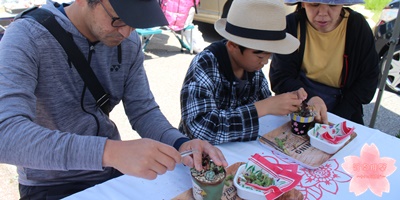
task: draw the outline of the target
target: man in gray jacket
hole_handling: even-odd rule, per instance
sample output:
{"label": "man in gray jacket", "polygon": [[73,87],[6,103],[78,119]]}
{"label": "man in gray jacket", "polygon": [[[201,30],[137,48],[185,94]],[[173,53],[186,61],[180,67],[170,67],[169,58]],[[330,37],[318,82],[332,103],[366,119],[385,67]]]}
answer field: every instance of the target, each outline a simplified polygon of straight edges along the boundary
{"label": "man in gray jacket", "polygon": [[[110,95],[111,109],[122,100],[124,107],[132,128],[138,132],[143,139],[128,141],[120,141],[120,136],[116,126],[100,108],[72,63],[61,46],[46,28],[32,18],[21,18],[11,23],[0,44],[0,162],[16,165],[18,169],[21,199],[58,199],[118,176],[122,173],[147,179],[153,179],[169,170],[173,170],[176,164],[181,162],[190,167],[201,169],[201,153],[210,155],[217,165],[227,166],[227,162],[219,149],[204,141],[198,140],[190,140],[170,125],[161,112],[151,93],[143,65],[144,56],[141,50],[141,43],[135,29],[163,25],[167,23],[156,0],[77,0],[70,5],[65,4],[57,8],[50,2],[42,7],[52,12],[61,26],[68,32],[87,59],[105,91]],[[179,153],[186,150],[195,150],[194,156],[182,158]]]}

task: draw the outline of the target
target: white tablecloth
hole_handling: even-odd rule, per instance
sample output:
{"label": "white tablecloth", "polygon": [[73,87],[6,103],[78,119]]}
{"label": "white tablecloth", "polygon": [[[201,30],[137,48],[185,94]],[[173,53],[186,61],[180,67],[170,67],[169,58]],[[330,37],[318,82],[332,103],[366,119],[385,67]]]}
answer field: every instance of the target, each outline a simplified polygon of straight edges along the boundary
{"label": "white tablecloth", "polygon": [[[399,150],[400,144],[400,140],[392,136],[370,128],[348,121],[347,126],[355,126],[357,135],[355,139],[317,169],[311,170],[299,166],[299,172],[303,177],[301,183],[295,188],[301,191],[306,199],[361,199],[365,200],[374,199],[400,199],[400,170],[398,169],[392,174],[387,177],[390,184],[390,191],[379,197],[372,193],[369,189],[357,197],[353,192],[349,192],[349,187],[352,175],[347,174],[341,166],[344,162],[344,157],[349,156],[360,156],[360,151],[364,144],[370,144],[374,143],[378,148],[380,153],[380,157],[389,157],[400,161],[400,155]],[[65,199],[72,200],[90,199],[105,200],[116,199],[120,200],[129,199],[171,199],[191,188],[191,180],[189,172],[189,168],[179,164],[174,171],[170,171],[154,180],[147,180],[130,176],[124,175],[70,196]],[[226,157],[229,164],[240,162],[247,162],[249,157],[257,153],[270,158],[280,163],[289,162],[275,155],[275,153],[264,147],[257,141],[241,142],[229,143],[218,145]],[[260,136],[275,129],[290,120],[288,116],[279,117],[275,116],[266,116],[260,119]],[[328,114],[329,121],[333,123],[339,123],[345,120],[333,114]]]}

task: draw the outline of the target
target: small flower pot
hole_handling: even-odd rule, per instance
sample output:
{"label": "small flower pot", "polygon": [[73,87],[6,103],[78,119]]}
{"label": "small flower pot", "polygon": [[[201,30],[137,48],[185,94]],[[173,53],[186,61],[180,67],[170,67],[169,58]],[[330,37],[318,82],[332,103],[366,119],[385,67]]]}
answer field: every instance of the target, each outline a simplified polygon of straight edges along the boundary
{"label": "small flower pot", "polygon": [[291,115],[290,113],[291,123],[291,131],[296,135],[306,135],[309,129],[313,126],[314,122],[314,116],[305,117],[301,116],[296,113],[292,113]]}
{"label": "small flower pot", "polygon": [[224,182],[226,177],[226,172],[224,168],[216,165],[211,160],[207,159],[209,160],[203,158],[203,170],[198,171],[194,168],[190,169],[191,173],[193,188],[193,196],[195,200],[220,200],[222,196],[224,186]]}

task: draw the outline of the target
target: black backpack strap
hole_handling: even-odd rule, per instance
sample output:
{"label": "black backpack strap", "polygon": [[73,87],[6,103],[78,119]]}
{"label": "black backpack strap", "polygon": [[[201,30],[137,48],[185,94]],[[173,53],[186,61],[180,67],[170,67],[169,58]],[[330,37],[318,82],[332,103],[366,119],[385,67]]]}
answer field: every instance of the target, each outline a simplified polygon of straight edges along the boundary
{"label": "black backpack strap", "polygon": [[15,18],[26,17],[33,18],[49,30],[49,31],[57,40],[61,45],[67,54],[69,59],[70,59],[78,72],[91,93],[96,100],[96,105],[102,109],[104,113],[108,115],[111,110],[111,107],[109,99],[110,95],[105,92],[104,89],[94,73],[88,62],[78,47],[73,40],[71,36],[56,20],[54,14],[47,10],[42,8],[33,7],[33,8],[26,10]]}

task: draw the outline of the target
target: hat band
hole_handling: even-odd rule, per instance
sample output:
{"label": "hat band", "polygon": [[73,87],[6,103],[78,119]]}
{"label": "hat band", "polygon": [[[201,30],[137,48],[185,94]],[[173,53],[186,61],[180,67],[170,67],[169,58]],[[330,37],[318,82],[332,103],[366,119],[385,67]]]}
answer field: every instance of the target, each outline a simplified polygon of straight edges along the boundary
{"label": "hat band", "polygon": [[229,33],[238,36],[252,39],[269,40],[281,40],[285,38],[286,37],[286,33],[284,30],[280,31],[261,30],[251,29],[236,26],[227,22],[225,30]]}

